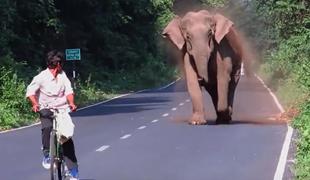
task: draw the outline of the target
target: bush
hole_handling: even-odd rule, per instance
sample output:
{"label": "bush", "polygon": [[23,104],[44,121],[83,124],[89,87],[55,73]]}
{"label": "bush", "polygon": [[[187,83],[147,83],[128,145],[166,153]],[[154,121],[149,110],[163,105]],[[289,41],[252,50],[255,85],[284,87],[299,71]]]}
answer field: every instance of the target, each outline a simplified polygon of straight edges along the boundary
{"label": "bush", "polygon": [[293,126],[298,129],[299,129],[299,137],[297,151],[297,164],[295,168],[296,170],[296,175],[297,179],[301,179],[302,180],[306,179],[310,179],[310,168],[309,163],[310,165],[310,128],[309,130],[310,124],[309,118],[310,116],[310,100],[307,100],[309,101],[304,104],[303,104],[301,109],[302,111],[300,115],[293,121]]}
{"label": "bush", "polygon": [[0,125],[0,129],[7,129],[20,126],[29,124],[34,117],[30,110],[31,110],[29,103],[25,99],[25,92],[26,86],[24,82],[20,79],[19,79],[17,75],[12,69],[8,69],[2,66],[0,69]]}

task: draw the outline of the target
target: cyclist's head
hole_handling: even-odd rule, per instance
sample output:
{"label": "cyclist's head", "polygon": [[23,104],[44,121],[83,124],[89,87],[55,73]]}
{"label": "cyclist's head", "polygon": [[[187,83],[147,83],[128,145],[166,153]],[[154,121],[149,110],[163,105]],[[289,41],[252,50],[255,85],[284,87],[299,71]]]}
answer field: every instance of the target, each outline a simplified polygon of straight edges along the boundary
{"label": "cyclist's head", "polygon": [[57,50],[53,50],[49,52],[48,51],[46,58],[47,67],[53,69],[57,67],[59,64],[62,67],[64,63],[64,57],[63,53]]}

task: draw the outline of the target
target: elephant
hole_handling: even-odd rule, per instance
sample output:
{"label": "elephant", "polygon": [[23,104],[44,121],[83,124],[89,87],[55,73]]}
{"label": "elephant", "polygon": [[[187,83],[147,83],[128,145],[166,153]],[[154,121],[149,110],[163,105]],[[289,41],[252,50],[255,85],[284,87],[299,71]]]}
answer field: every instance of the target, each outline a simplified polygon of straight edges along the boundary
{"label": "elephant", "polygon": [[192,11],[188,12],[182,17],[177,16],[172,19],[164,29],[162,33],[163,38],[168,40],[181,54],[182,67],[184,68],[185,76],[187,87],[192,103],[193,111],[189,123],[193,125],[202,125],[207,123],[205,116],[205,111],[203,102],[202,87],[210,94],[217,115],[216,124],[228,124],[232,121],[233,103],[235,91],[237,85],[240,78],[241,65],[244,58],[243,53],[242,41],[232,21],[218,13],[211,13],[206,10],[201,10],[197,11]]}

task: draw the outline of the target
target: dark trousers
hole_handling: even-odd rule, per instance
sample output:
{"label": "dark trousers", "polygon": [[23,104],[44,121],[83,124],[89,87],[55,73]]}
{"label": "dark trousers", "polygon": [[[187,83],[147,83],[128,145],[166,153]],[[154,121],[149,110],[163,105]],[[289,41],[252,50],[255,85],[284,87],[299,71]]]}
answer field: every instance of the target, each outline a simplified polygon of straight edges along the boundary
{"label": "dark trousers", "polygon": [[[52,130],[53,125],[52,120],[53,120],[52,117],[46,117],[40,116],[40,119],[42,127],[41,131],[42,133],[42,138],[43,152],[44,156],[45,156],[49,155],[50,143],[50,134]],[[71,138],[63,144],[62,145],[64,159],[69,170],[73,168],[78,167],[77,162],[77,157],[76,159],[74,144],[72,138]]]}

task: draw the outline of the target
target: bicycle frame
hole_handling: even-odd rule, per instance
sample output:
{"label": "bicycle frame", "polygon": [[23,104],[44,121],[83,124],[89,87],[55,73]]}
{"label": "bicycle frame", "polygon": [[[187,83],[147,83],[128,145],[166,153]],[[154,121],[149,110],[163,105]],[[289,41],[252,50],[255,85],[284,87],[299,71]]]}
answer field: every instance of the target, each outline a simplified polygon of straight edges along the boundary
{"label": "bicycle frame", "polygon": [[62,151],[62,147],[59,141],[58,134],[57,136],[57,131],[56,126],[57,128],[56,114],[59,111],[56,109],[51,109],[53,112],[53,128],[50,135],[50,152],[51,162],[51,166],[50,170],[51,180],[61,180],[65,179],[65,172],[63,156]]}

